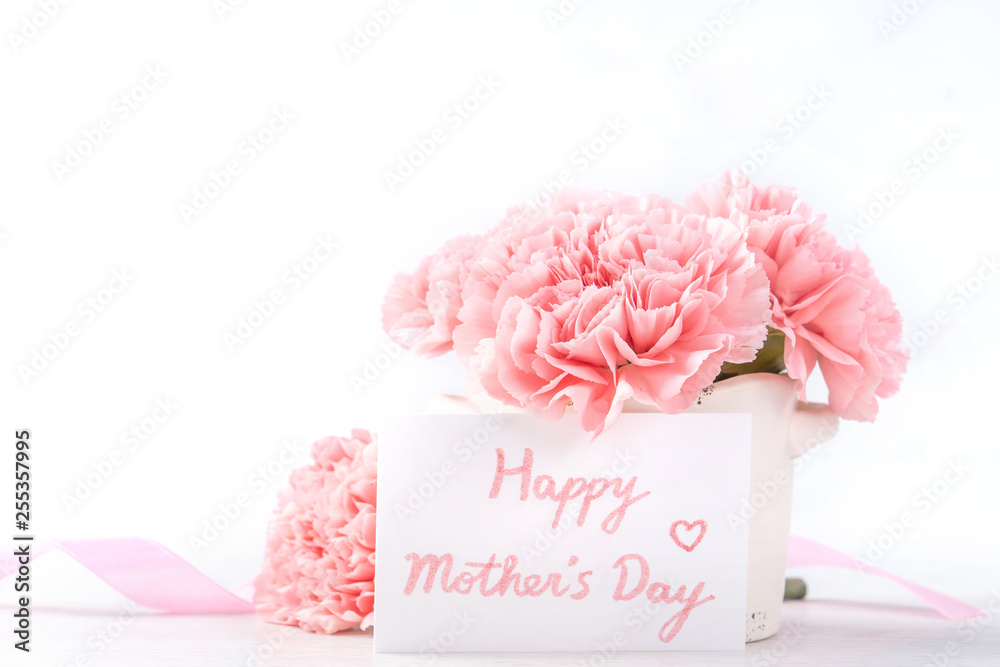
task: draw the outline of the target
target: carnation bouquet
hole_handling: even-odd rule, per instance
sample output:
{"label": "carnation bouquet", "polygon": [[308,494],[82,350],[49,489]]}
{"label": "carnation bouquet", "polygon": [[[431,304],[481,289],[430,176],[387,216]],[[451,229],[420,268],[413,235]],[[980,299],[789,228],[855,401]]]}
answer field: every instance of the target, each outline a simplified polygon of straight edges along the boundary
{"label": "carnation bouquet", "polygon": [[[500,223],[484,234],[457,237],[423,260],[414,272],[396,276],[383,304],[383,326],[392,339],[421,356],[433,357],[454,351],[468,370],[468,393],[554,420],[571,411],[595,438],[612,426],[629,401],[669,414],[686,411],[715,384],[749,374],[783,374],[790,398],[805,401],[807,380],[818,366],[829,390],[829,412],[848,419],[872,421],[878,412],[878,400],[896,393],[908,357],[900,347],[901,318],[886,288],[875,276],[863,252],[839,246],[819,215],[790,188],[754,186],[738,171],[698,188],[681,204],[657,195],[634,196],[600,191],[562,192],[542,208],[512,208]],[[269,532],[267,555],[254,600],[259,613],[271,621],[327,633],[373,624],[377,440],[361,429],[348,438],[326,438],[313,445],[313,464],[294,472]],[[764,553],[772,560],[770,576],[757,575],[763,588],[783,580],[785,542],[751,529],[751,560]],[[756,628],[748,605],[748,641],[774,634],[777,616]],[[789,488],[766,511],[787,527]],[[780,474],[792,472],[787,454],[777,456]]]}
{"label": "carnation bouquet", "polygon": [[895,394],[908,357],[900,347],[901,319],[886,287],[877,280],[863,251],[839,246],[819,215],[791,189],[773,186],[760,189],[737,170],[697,189],[681,205],[658,195],[637,196],[597,191],[560,193],[542,209],[516,208],[488,233],[456,238],[422,261],[414,273],[397,275],[383,305],[383,327],[396,342],[422,356],[436,356],[453,350],[468,370],[469,390],[548,418],[560,418],[571,405],[585,430],[598,434],[612,425],[629,398],[671,414],[684,411],[711,383],[749,372],[786,373],[797,385],[800,399],[806,400],[806,381],[818,366],[825,380],[833,413],[852,420],[873,421],[878,411],[877,399]]}

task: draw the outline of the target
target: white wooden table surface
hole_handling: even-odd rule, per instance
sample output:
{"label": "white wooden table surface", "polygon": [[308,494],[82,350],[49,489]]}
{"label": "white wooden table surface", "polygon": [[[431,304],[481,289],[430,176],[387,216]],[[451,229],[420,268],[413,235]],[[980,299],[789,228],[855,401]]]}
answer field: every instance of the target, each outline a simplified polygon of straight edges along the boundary
{"label": "white wooden table surface", "polygon": [[[0,665],[156,666],[161,665],[237,666],[386,665],[689,665],[808,665],[822,667],[877,665],[909,666],[1000,665],[1000,622],[994,613],[973,626],[946,621],[927,609],[836,601],[809,600],[785,603],[782,630],[773,638],[749,645],[744,652],[620,653],[606,659],[599,653],[373,655],[371,631],[324,636],[268,624],[252,615],[222,616],[172,616],[137,614],[128,626],[118,627],[120,613],[39,609],[34,616],[33,653],[17,655],[6,645],[0,652]],[[268,640],[278,645],[272,651]]]}

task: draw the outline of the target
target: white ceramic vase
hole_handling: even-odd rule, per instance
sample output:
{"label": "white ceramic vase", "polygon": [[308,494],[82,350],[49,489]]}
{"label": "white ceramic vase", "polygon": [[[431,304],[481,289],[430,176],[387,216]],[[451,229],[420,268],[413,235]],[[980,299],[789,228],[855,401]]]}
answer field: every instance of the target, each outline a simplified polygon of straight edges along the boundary
{"label": "white ceramic vase", "polygon": [[[789,534],[794,459],[837,434],[839,422],[828,406],[798,401],[794,381],[784,375],[760,373],[737,376],[712,385],[704,391],[699,401],[687,412],[708,413],[752,413],[751,478],[747,510],[749,527],[746,632],[746,642],[764,639],[778,632],[785,585],[785,566]],[[647,409],[651,407],[637,404],[636,408]]]}
{"label": "white ceramic vase", "polygon": [[[687,411],[694,413],[752,413],[752,428],[750,496],[743,511],[749,524],[746,642],[752,642],[772,636],[778,631],[785,584],[785,566],[789,532],[794,459],[837,434],[838,421],[828,406],[797,401],[794,382],[785,375],[759,373],[737,376],[714,384],[704,390],[696,403]],[[502,405],[485,396],[466,398],[440,396],[431,401],[429,412],[522,412],[522,410]],[[657,412],[655,407],[628,400],[623,412]]]}

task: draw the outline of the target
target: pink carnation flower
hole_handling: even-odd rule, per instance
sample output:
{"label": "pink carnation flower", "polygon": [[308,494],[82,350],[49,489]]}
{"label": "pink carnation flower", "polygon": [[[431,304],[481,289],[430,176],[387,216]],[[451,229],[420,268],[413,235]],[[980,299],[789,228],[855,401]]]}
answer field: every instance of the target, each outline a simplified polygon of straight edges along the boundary
{"label": "pink carnation flower", "polygon": [[470,267],[462,295],[462,305],[471,300],[474,305],[464,310],[465,322],[459,324],[454,331],[454,344],[457,355],[466,362],[480,342],[495,335],[498,316],[493,307],[500,285],[516,264],[537,251],[549,248],[576,226],[583,227],[602,223],[613,211],[613,202],[610,196],[602,192],[569,191],[560,193],[544,207],[517,207],[509,209],[505,218],[486,235],[486,240],[479,249],[479,258]]}
{"label": "pink carnation flower", "polygon": [[398,273],[386,294],[382,309],[382,327],[395,342],[421,356],[434,358],[453,349],[453,333],[458,324],[457,313],[462,305],[465,286],[486,279],[498,264],[505,264],[521,239],[550,224],[553,211],[570,210],[578,212],[581,206],[595,208],[603,205],[597,201],[574,202],[563,194],[551,208],[521,206],[509,209],[506,216],[487,235],[463,236],[450,240],[438,251],[424,258],[413,273]]}
{"label": "pink carnation flower", "polygon": [[440,251],[423,259],[413,274],[400,273],[396,276],[383,302],[383,327],[392,340],[422,356],[432,357],[452,350],[452,333],[458,323],[457,313],[461,305],[461,293],[471,265],[477,257],[478,250],[484,238],[476,236],[464,236],[449,240]]}
{"label": "pink carnation flower", "polygon": [[373,623],[376,501],[376,446],[373,436],[365,430],[354,430],[350,438],[327,437],[312,444],[313,464],[292,471],[289,488],[281,491],[276,516],[269,528],[264,567],[255,582],[254,601],[258,614],[270,622],[299,626],[311,631],[329,634],[356,627],[365,629]]}
{"label": "pink carnation flower", "polygon": [[449,241],[438,251],[424,258],[413,273],[398,273],[386,294],[382,309],[382,327],[395,342],[421,356],[434,358],[453,349],[453,333],[458,324],[457,314],[462,304],[465,286],[488,278],[498,265],[504,265],[521,239],[547,227],[554,213],[567,210],[579,213],[583,210],[606,208],[610,201],[590,200],[578,201],[562,195],[548,207],[522,206],[509,209],[504,219],[485,235],[458,237]]}
{"label": "pink carnation flower", "polygon": [[686,202],[689,208],[706,215],[729,217],[744,213],[748,226],[748,243],[770,279],[774,326],[785,333],[785,363],[789,376],[797,381],[800,397],[805,399],[806,380],[818,364],[829,390],[829,402],[835,413],[846,418],[872,422],[878,410],[877,397],[888,397],[896,392],[909,355],[899,347],[902,321],[887,288],[876,279],[865,254],[859,249],[846,250],[837,245],[835,237],[823,227],[823,215],[816,216],[794,190],[780,187],[757,188],[738,170],[700,188]]}
{"label": "pink carnation flower", "polygon": [[467,284],[454,337],[456,352],[490,395],[509,404],[529,407],[536,412],[557,419],[571,403],[586,430],[599,433],[616,419],[625,400],[632,397],[672,414],[686,409],[719,372],[724,361],[750,361],[763,342],[770,319],[767,278],[746,246],[743,230],[729,221],[687,214],[666,198],[605,195],[589,202],[572,193],[562,196],[528,234],[498,248],[496,242],[484,250],[481,274]]}

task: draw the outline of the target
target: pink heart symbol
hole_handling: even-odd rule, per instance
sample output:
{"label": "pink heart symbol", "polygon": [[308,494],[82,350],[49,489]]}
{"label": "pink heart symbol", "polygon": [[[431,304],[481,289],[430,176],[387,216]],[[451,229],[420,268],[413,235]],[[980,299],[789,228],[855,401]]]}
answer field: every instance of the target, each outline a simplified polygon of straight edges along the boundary
{"label": "pink heart symbol", "polygon": [[[678,520],[673,523],[670,528],[670,536],[676,544],[687,552],[691,552],[701,541],[707,531],[707,523],[703,520],[699,520],[692,522]],[[684,540],[678,534],[678,528],[683,526]],[[692,540],[696,528],[699,529],[696,537]]]}

